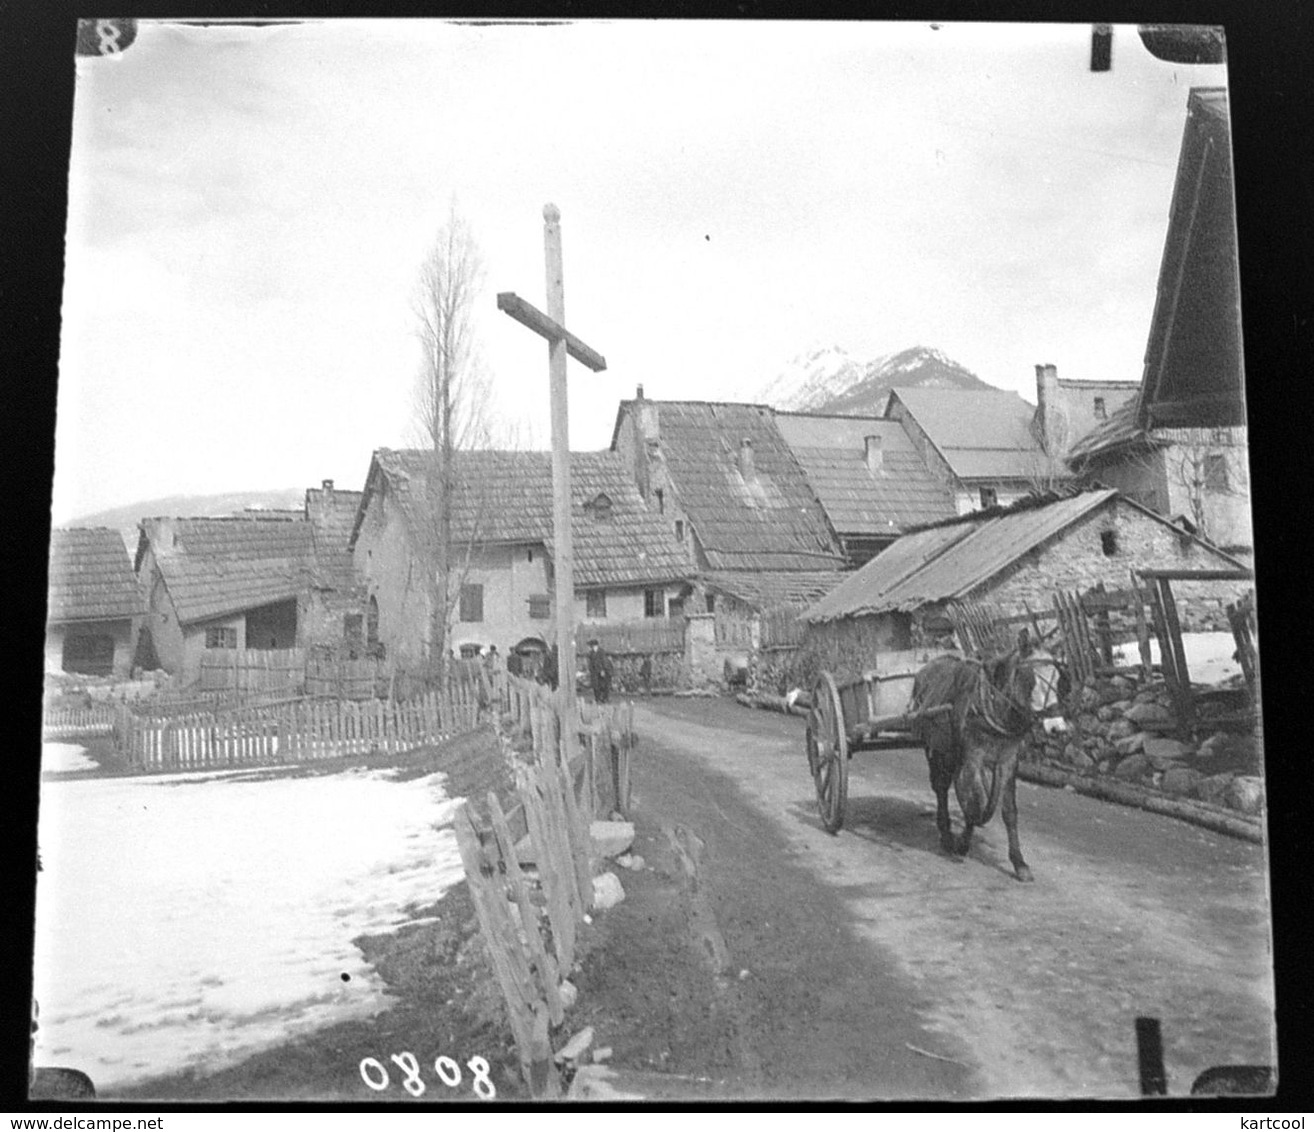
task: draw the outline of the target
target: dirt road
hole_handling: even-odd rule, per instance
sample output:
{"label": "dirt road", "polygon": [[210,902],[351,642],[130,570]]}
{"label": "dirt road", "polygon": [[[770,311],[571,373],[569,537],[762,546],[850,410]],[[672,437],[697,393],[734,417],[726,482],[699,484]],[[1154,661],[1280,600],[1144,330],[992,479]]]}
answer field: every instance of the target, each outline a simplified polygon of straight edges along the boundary
{"label": "dirt road", "polygon": [[685,1080],[687,1094],[878,1098],[1131,1097],[1138,1093],[1133,1018],[1149,1014],[1162,1020],[1170,1094],[1185,1094],[1199,1071],[1218,1064],[1275,1063],[1266,871],[1263,849],[1168,819],[1020,782],[1020,830],[1035,884],[1014,881],[999,819],[980,833],[966,862],[939,854],[924,758],[918,750],[860,754],[851,763],[847,827],[835,838],[821,830],[802,750],[803,721],[718,701],[655,701],[635,712],[642,739],[635,782],[641,841],[657,868],[625,879],[636,898],[607,914],[629,945],[602,949],[586,977],[591,995],[643,1035],[617,1053],[617,1065],[648,1066],[671,1086]]}

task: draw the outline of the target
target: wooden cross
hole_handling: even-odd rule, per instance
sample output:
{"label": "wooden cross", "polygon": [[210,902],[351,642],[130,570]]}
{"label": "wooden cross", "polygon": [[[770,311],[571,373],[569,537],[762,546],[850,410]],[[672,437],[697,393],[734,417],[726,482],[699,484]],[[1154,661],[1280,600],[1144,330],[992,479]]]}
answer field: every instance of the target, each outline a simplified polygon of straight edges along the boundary
{"label": "wooden cross", "polygon": [[566,370],[567,354],[596,372],[606,369],[605,359],[565,329],[563,268],[559,208],[549,203],[543,208],[548,314],[544,314],[511,292],[497,294],[498,308],[548,341],[550,389],[552,458],[554,498],[555,593],[558,677],[563,724],[564,755],[571,756],[578,738],[573,721],[577,718],[575,672],[573,554]]}

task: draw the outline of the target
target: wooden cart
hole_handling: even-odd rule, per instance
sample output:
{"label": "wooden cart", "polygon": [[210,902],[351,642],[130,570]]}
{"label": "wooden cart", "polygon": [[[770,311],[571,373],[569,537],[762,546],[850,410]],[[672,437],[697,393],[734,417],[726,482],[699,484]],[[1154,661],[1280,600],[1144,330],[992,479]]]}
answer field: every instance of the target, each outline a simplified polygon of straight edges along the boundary
{"label": "wooden cart", "polygon": [[914,678],[931,656],[921,652],[893,652],[882,654],[880,668],[864,672],[859,680],[841,685],[827,670],[821,673],[812,688],[805,740],[808,765],[814,781],[822,824],[829,833],[837,833],[843,827],[848,791],[848,761],[856,751],[905,748],[911,744],[910,730],[915,719],[950,711],[948,704],[920,713],[910,713],[909,706]]}

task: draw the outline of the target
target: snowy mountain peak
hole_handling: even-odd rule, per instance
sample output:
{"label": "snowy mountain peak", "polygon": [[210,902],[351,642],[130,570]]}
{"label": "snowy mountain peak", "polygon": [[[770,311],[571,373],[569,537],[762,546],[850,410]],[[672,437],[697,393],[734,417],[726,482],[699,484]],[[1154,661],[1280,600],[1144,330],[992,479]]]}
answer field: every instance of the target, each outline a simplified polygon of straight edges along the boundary
{"label": "snowy mountain peak", "polygon": [[865,362],[856,361],[842,346],[815,348],[791,361],[777,377],[762,387],[752,399],[786,410],[824,412],[853,416],[882,415],[890,388],[914,386],[940,388],[993,389],[965,367],[937,349],[919,345]]}

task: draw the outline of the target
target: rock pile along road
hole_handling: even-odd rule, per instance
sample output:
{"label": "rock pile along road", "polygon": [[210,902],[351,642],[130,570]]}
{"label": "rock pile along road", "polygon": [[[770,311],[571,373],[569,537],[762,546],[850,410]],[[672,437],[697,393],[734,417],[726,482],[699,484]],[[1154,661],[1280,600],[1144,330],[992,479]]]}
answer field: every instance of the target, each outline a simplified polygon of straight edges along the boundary
{"label": "rock pile along road", "polygon": [[[1264,849],[1168,818],[1019,782],[1020,835],[1036,883],[1014,881],[1000,818],[981,830],[966,861],[940,854],[924,757],[918,749],[855,754],[850,764],[848,817],[838,837],[821,829],[803,750],[803,720],[744,708],[724,700],[651,701],[636,709],[635,810],[641,850],[657,868],[622,876],[633,899],[614,910],[614,938],[589,976],[598,1006],[627,1012],[634,1033],[627,1047],[618,1041],[614,1065],[648,1072],[648,1095],[872,1098],[1135,1097],[1139,1089],[1134,1020],[1144,1014],[1161,1020],[1169,1094],[1183,1096],[1204,1069],[1224,1064],[1276,1064],[1267,876]],[[652,998],[664,963],[669,989],[660,1003]],[[684,935],[678,958],[669,934],[673,925]]]}

